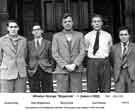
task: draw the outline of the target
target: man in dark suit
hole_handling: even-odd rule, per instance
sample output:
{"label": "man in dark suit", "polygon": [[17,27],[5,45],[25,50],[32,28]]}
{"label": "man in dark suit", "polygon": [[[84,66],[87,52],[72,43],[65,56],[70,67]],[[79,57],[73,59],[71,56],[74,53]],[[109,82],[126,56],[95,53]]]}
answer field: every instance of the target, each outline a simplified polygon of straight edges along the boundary
{"label": "man in dark suit", "polygon": [[56,92],[81,92],[81,83],[82,77],[81,79],[82,67],[82,62],[85,55],[85,47],[83,35],[81,32],[74,31],[73,28],[73,21],[72,17],[70,13],[65,13],[62,20],[62,25],[64,29],[62,31],[55,34],[54,33],[52,44],[52,55],[56,62],[56,69],[54,73],[55,75],[56,73],[56,77],[57,83]]}
{"label": "man in dark suit", "polygon": [[130,33],[128,27],[122,27],[119,29],[119,33],[120,43],[114,45],[112,49],[113,61],[114,62],[113,65],[114,69],[115,85],[116,92],[135,92],[135,44],[131,43],[131,41],[129,41],[130,35]]}
{"label": "man in dark suit", "polygon": [[28,71],[30,79],[30,86],[31,92],[52,92],[53,90],[52,78],[51,57],[51,42],[47,40],[45,40],[42,36],[43,30],[42,30],[40,25],[38,24],[34,24],[33,28],[32,29],[32,33],[34,37],[34,38],[31,42],[30,40],[28,44],[28,48],[29,60],[28,58],[29,64],[29,69]]}

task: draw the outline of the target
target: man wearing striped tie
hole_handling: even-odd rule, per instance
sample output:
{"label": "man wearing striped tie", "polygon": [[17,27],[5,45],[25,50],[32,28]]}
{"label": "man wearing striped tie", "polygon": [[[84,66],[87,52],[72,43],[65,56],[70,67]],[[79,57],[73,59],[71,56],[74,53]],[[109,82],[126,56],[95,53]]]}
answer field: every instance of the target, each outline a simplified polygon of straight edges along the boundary
{"label": "man wearing striped tie", "polygon": [[119,33],[120,43],[114,45],[112,49],[114,69],[115,83],[115,88],[116,92],[135,92],[135,44],[131,43],[130,38],[130,33],[128,27],[124,27],[126,26],[119,28]]}

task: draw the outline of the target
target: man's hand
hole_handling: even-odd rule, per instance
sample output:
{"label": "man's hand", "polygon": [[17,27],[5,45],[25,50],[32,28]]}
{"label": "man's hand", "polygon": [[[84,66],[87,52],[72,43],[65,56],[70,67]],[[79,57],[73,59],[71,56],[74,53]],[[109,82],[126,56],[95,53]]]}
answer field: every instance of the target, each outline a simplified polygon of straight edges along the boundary
{"label": "man's hand", "polygon": [[68,64],[70,65],[66,65],[65,67],[69,72],[70,70],[70,72],[75,70],[76,66],[75,64]]}

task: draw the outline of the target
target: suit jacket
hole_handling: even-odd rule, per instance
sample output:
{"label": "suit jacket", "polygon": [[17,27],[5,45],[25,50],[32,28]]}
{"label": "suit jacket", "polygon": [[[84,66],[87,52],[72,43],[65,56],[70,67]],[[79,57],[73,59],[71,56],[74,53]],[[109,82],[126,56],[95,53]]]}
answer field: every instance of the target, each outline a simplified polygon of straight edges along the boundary
{"label": "suit jacket", "polygon": [[[122,52],[121,54],[122,51],[120,42],[119,44],[114,45],[112,49],[113,53],[112,52],[113,56],[114,66],[114,71],[115,81],[118,81],[120,75],[122,60]],[[130,42],[128,46],[127,59],[128,71],[131,79],[134,80],[135,80],[135,44],[131,43]]]}
{"label": "suit jacket", "polygon": [[8,34],[0,38],[0,79],[16,79],[18,77],[18,73],[20,77],[26,77],[26,64],[25,60],[27,53],[27,43],[25,38],[19,35],[18,36],[18,46],[17,50],[16,50],[11,41],[11,39]]}
{"label": "suit jacket", "polygon": [[85,55],[85,45],[83,35],[81,32],[73,31],[72,32],[71,50],[72,51],[69,51],[69,47],[66,39],[64,31],[61,32],[57,32],[59,33],[54,34],[52,44],[52,55],[56,62],[56,68],[55,73],[67,73],[67,70],[65,70],[64,66],[71,63],[76,64],[78,68],[77,69],[76,71],[79,72],[77,71],[81,72],[82,70],[82,62]]}
{"label": "suit jacket", "polygon": [[28,69],[30,76],[33,76],[37,70],[38,66],[39,66],[46,72],[50,72],[52,71],[51,60],[51,42],[47,40],[43,39],[42,40],[40,49],[37,49],[35,46],[35,41],[33,40],[28,42],[28,48],[29,64],[29,71]]}

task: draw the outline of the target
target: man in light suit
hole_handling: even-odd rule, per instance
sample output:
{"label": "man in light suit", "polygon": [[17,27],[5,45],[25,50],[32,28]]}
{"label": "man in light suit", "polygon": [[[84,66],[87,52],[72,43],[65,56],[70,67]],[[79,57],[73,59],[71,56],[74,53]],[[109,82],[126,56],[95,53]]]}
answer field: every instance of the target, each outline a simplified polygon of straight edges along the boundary
{"label": "man in light suit", "polygon": [[56,73],[56,77],[57,83],[56,92],[81,92],[81,84],[82,62],[85,55],[85,48],[83,34],[80,32],[74,31],[73,28],[73,21],[72,17],[70,13],[65,13],[62,20],[62,25],[64,29],[62,31],[55,34],[54,33],[52,44],[52,55],[56,62],[56,69],[54,73],[55,75]]}
{"label": "man in light suit", "polygon": [[30,86],[31,92],[51,92],[53,91],[52,74],[51,56],[51,42],[47,40],[44,39],[42,35],[43,31],[40,25],[41,24],[36,23],[33,25],[32,32],[34,38],[31,42],[30,40],[28,44],[29,67],[29,71],[28,69],[30,80]]}
{"label": "man in light suit", "polygon": [[7,26],[7,28],[8,34],[7,34],[0,38],[0,92],[6,92],[10,93],[15,92],[23,92],[25,91],[26,75],[26,65],[25,61],[27,50],[27,46],[26,39],[23,37],[19,35],[18,36],[19,27],[16,21],[12,20],[9,20]]}
{"label": "man in light suit", "polygon": [[130,35],[130,33],[128,27],[122,27],[119,29],[119,33],[120,43],[114,45],[112,49],[112,53],[114,62],[113,64],[114,70],[115,82],[116,88],[115,86],[116,92],[135,92],[135,44],[131,43],[131,41],[129,41]]}

